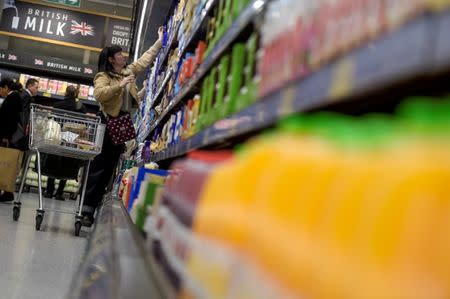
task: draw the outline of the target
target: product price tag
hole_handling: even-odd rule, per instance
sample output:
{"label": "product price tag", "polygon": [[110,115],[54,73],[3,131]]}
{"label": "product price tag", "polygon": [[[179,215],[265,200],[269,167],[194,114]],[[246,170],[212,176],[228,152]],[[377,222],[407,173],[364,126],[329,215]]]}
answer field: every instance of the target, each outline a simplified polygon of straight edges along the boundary
{"label": "product price tag", "polygon": [[202,142],[203,145],[207,145],[209,143],[210,139],[210,130],[208,129],[204,132]]}
{"label": "product price tag", "polygon": [[228,131],[228,134],[226,135],[231,136],[236,136],[238,134],[238,130],[237,123],[233,123],[233,124]]}
{"label": "product price tag", "polygon": [[334,71],[332,75],[332,82],[330,88],[329,97],[331,101],[339,100],[347,96],[352,92],[353,80],[354,65],[353,60],[349,59],[343,59],[337,63],[335,67]]}
{"label": "product price tag", "polygon": [[47,92],[44,92],[43,95],[44,97],[48,97],[51,98],[52,96],[52,94]]}
{"label": "product price tag", "polygon": [[258,113],[258,118],[257,118],[259,123],[261,124],[265,123],[265,110],[260,110]]}
{"label": "product price tag", "polygon": [[280,107],[278,112],[278,116],[285,116],[293,113],[294,111],[294,105],[296,98],[297,88],[294,86],[289,86],[283,91],[282,96]]}

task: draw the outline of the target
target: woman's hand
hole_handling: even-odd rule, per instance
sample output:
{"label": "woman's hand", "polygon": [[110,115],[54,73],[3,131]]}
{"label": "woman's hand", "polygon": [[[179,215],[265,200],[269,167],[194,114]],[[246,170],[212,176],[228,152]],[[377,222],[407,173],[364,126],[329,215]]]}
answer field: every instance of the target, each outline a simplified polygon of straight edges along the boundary
{"label": "woman's hand", "polygon": [[158,32],[159,39],[157,39],[161,42],[163,42],[164,34],[164,27],[160,26],[162,27],[159,27]]}
{"label": "woman's hand", "polygon": [[123,88],[127,85],[131,83],[134,83],[135,81],[135,77],[132,73],[132,75],[126,77],[122,79],[122,81],[120,83],[120,87]]}

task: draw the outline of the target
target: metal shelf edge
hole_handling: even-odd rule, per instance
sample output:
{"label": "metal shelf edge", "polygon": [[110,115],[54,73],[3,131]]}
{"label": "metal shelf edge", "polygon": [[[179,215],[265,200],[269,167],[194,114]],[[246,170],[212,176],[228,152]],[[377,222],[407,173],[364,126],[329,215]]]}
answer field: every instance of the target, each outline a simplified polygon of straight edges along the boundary
{"label": "metal shelf edge", "polygon": [[169,70],[169,72],[166,76],[160,88],[157,92],[154,98],[153,102],[151,106],[152,109],[153,107],[159,98],[162,94],[172,75],[173,75],[173,71],[171,70]]}
{"label": "metal shelf edge", "polygon": [[[251,106],[227,118],[218,121],[214,124],[186,140],[181,141],[165,150],[153,155],[151,161],[156,162],[171,159],[185,154],[192,150],[213,144],[275,124],[282,117],[296,113],[322,107],[350,96],[354,96],[373,90],[384,84],[395,83],[419,75],[438,71],[450,67],[450,43],[441,41],[445,33],[444,25],[450,23],[450,10],[436,15],[424,15],[412,21],[395,31],[383,35],[368,45],[363,45],[306,77],[298,80],[260,99]],[[350,89],[337,93],[333,90],[338,76],[342,75],[342,68],[350,68],[351,77],[345,78],[352,82]],[[429,39],[437,24],[440,25],[440,39],[436,37],[435,44],[430,46]],[[367,73],[366,69],[373,69],[373,65],[377,71]],[[392,63],[401,59],[400,65]],[[385,63],[387,56],[389,61]]]}

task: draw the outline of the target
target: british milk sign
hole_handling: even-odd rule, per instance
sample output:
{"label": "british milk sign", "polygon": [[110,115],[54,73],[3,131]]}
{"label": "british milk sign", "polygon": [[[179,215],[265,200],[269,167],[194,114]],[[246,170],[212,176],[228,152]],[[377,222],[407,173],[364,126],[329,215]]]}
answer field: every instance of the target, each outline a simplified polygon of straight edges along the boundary
{"label": "british milk sign", "polygon": [[55,73],[59,73],[76,75],[80,77],[87,78],[85,77],[92,78],[97,71],[97,67],[90,65],[85,65],[68,61],[62,60],[57,58],[49,57],[37,56],[29,53],[21,52],[13,52],[4,50],[0,50],[0,65],[9,65],[19,67],[27,66],[27,68],[47,71]]}
{"label": "british milk sign", "polygon": [[10,0],[6,0],[4,6],[0,26],[0,31],[16,34],[23,36],[37,37],[43,39],[69,43],[92,48],[102,48],[103,36],[105,21],[105,17],[40,5],[18,1]]}

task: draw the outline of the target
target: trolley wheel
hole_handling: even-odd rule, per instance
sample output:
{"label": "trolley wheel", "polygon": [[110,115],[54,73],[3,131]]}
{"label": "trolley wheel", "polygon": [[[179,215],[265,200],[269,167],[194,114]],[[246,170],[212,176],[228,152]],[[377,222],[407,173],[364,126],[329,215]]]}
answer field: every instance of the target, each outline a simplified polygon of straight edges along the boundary
{"label": "trolley wheel", "polygon": [[14,206],[13,209],[13,219],[14,221],[18,221],[20,217],[20,207],[16,206]]}
{"label": "trolley wheel", "polygon": [[82,225],[81,221],[77,220],[75,223],[75,231],[74,233],[76,237],[77,235],[77,238],[80,234],[81,229]]}
{"label": "trolley wheel", "polygon": [[43,215],[41,214],[37,214],[36,217],[36,229],[38,232],[41,228],[41,225],[43,221]]}

